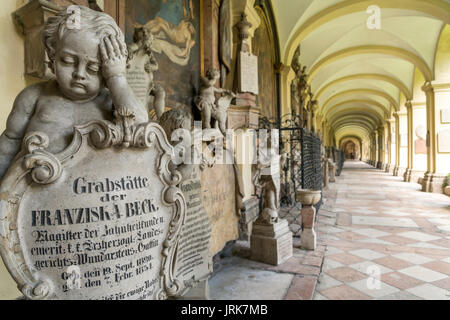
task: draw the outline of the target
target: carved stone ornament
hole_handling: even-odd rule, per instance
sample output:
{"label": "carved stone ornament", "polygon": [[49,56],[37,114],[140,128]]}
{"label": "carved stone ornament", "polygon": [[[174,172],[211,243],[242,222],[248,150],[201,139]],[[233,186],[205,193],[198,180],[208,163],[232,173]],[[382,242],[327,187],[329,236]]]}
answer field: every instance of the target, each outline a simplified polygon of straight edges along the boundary
{"label": "carved stone ornament", "polygon": [[48,153],[49,138],[41,132],[31,132],[24,138],[22,150],[10,167],[0,186],[0,249],[2,258],[21,291],[27,299],[96,299],[100,300],[155,299],[166,299],[170,296],[177,296],[183,289],[183,285],[173,274],[180,231],[185,219],[186,203],[182,192],[177,186],[181,180],[181,175],[177,170],[169,171],[169,165],[174,153],[162,128],[156,123],[135,124],[131,113],[122,107],[115,114],[116,122],[96,121],[75,128],[72,143],[59,154]]}

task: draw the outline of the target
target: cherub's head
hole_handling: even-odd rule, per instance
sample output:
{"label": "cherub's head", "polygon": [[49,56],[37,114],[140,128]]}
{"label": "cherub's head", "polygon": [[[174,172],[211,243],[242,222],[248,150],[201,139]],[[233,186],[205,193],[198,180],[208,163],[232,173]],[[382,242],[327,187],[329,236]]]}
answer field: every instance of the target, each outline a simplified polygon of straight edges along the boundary
{"label": "cherub's head", "polygon": [[63,10],[57,15],[48,19],[44,32],[44,41],[46,49],[50,62],[50,66],[55,75],[61,91],[65,96],[72,100],[79,101],[84,101],[89,100],[97,96],[103,85],[101,70],[102,63],[99,51],[99,44],[105,37],[111,35],[118,38],[125,47],[123,34],[112,17],[104,13],[92,10],[83,6],[72,6],[67,9]]}
{"label": "cherub's head", "polygon": [[220,78],[220,72],[216,69],[211,68],[206,71],[206,78],[208,78],[210,80],[216,80]]}

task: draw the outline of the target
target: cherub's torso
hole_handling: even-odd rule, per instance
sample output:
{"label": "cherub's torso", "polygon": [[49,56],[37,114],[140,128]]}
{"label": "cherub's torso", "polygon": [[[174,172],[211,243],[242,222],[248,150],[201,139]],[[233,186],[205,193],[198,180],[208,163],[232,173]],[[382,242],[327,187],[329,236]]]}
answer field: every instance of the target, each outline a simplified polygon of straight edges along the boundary
{"label": "cherub's torso", "polygon": [[91,101],[80,103],[69,100],[62,95],[55,80],[44,84],[40,95],[36,102],[34,114],[31,118],[26,131],[28,132],[37,131],[42,132],[48,135],[50,140],[50,144],[48,150],[55,153],[61,151],[66,148],[72,139],[73,129],[74,125],[81,125],[96,120],[112,120],[112,103],[107,90],[103,88],[99,95]]}

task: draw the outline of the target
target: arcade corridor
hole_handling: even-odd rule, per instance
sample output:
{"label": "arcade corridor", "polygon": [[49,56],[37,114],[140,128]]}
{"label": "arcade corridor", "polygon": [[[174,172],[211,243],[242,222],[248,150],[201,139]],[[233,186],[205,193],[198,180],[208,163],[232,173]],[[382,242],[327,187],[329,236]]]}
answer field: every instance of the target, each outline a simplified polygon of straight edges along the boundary
{"label": "arcade corridor", "polygon": [[[420,192],[420,184],[404,183],[402,179],[380,171],[362,162],[347,161],[341,175],[325,194],[328,198],[326,205],[319,211],[317,228],[318,236],[327,246],[325,256],[314,299],[441,299],[450,300],[450,202],[448,196]],[[376,279],[378,271],[380,281],[378,287]]]}
{"label": "arcade corridor", "polygon": [[249,260],[250,250],[246,241],[236,243],[232,254],[215,265],[217,270],[210,281],[213,300],[265,299],[284,300],[363,300],[370,299],[393,300],[450,300],[450,202],[447,196],[421,192],[419,184],[405,183],[400,179],[361,162],[347,160],[340,177],[324,192],[326,202],[319,211],[317,221],[318,246],[316,251],[301,250],[294,241],[294,256],[285,263],[275,267]]}

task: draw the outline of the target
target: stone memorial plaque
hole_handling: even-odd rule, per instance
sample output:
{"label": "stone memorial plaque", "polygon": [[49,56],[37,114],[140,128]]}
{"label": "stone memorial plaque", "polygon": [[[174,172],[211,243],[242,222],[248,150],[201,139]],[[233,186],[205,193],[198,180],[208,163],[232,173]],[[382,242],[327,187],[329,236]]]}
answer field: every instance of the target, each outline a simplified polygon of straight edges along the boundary
{"label": "stone memorial plaque", "polygon": [[442,109],[441,112],[441,123],[444,124],[449,124],[450,122],[450,109]]}
{"label": "stone memorial plaque", "polygon": [[180,186],[186,200],[187,208],[185,222],[181,230],[180,239],[177,251],[177,257],[175,267],[175,277],[182,282],[182,286],[186,289],[193,287],[197,283],[207,279],[212,272],[212,257],[210,253],[211,226],[209,217],[203,205],[201,177],[201,173],[198,166],[196,166],[190,178],[183,182]]}
{"label": "stone memorial plaque", "polygon": [[150,92],[152,88],[153,84],[153,75],[145,71],[145,66],[148,62],[149,57],[145,52],[141,50],[129,61],[127,69],[127,76],[126,74],[127,81],[132,90],[139,102],[147,109],[150,99]]}
{"label": "stone memorial plaque", "polygon": [[239,80],[240,87],[239,85],[240,92],[249,92],[258,95],[259,90],[258,85],[258,57],[247,52],[240,52],[240,65]]}
{"label": "stone memorial plaque", "polygon": [[61,299],[136,300],[165,299],[179,294],[180,287],[172,271],[181,228],[184,222],[186,205],[182,192],[175,186],[182,180],[179,172],[169,173],[168,166],[174,152],[162,128],[156,123],[142,124],[138,126],[130,125],[125,112],[122,119],[113,123],[106,121],[96,121],[83,126],[75,127],[73,141],[67,149],[58,154],[47,153],[48,139],[43,133],[31,133],[25,137],[23,150],[4,177],[0,189],[0,233],[2,258],[27,299]]}
{"label": "stone memorial plaque", "polygon": [[443,131],[439,132],[438,137],[438,152],[441,153],[450,153],[450,130],[445,130],[447,131]]}
{"label": "stone memorial plaque", "polygon": [[425,140],[420,139],[415,141],[415,154],[427,154],[427,151],[426,140]]}
{"label": "stone memorial plaque", "polygon": [[205,169],[202,173],[202,191],[204,207],[210,219],[212,232],[211,237],[211,246],[210,250],[212,257],[222,250],[229,241],[239,239],[238,227],[239,223],[239,217],[237,213],[237,189],[235,172],[233,166],[234,165],[217,164],[214,167]]}

